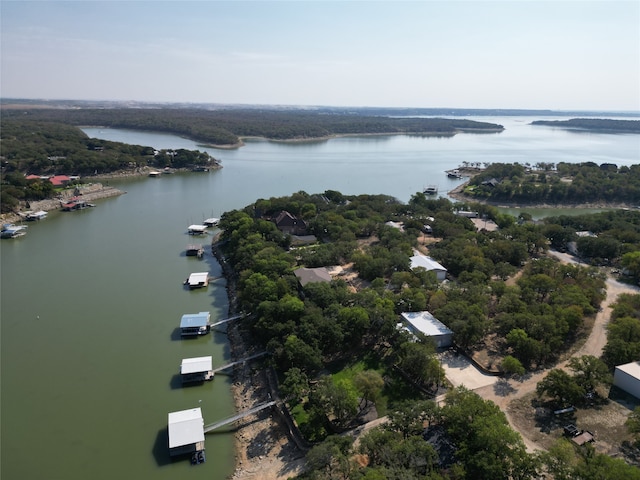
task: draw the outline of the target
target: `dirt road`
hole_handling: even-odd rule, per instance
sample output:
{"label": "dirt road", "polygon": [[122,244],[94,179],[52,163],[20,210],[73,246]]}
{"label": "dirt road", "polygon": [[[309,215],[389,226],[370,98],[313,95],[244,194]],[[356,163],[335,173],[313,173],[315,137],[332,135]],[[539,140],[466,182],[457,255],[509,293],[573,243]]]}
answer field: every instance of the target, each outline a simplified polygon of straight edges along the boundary
{"label": "dirt road", "polygon": [[[550,369],[526,375],[522,380],[502,379],[494,385],[480,388],[474,391],[483,398],[492,401],[497,404],[506,415],[512,428],[521,434],[529,451],[542,449],[528,436],[529,432],[520,430],[511,417],[509,406],[511,402],[535,391],[537,383],[543,379]],[[600,357],[607,340],[606,327],[611,315],[611,305],[615,303],[619,295],[624,293],[633,294],[640,294],[640,288],[618,282],[609,275],[606,280],[606,297],[602,303],[589,336],[582,347],[571,355],[577,357],[585,355]],[[549,253],[563,263],[579,264],[580,262],[570,255],[552,251]],[[552,367],[566,369],[569,358]]]}

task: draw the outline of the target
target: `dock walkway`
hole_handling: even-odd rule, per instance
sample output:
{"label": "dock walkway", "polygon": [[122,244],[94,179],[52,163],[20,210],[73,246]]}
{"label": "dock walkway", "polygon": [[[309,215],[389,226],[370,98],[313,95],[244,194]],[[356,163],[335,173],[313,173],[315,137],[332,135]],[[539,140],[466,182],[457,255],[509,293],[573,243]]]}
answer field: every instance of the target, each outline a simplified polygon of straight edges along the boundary
{"label": "dock walkway", "polygon": [[216,322],[211,324],[210,325],[211,328],[230,322],[234,320],[240,319],[245,317],[245,314],[239,314]]}
{"label": "dock walkway", "polygon": [[261,411],[267,408],[274,406],[277,403],[274,401],[270,401],[258,405],[250,409],[246,410],[226,419],[204,426],[204,434],[208,433],[223,426],[233,423],[243,418]]}
{"label": "dock walkway", "polygon": [[232,367],[238,365],[242,364],[253,359],[258,358],[267,354],[269,353],[267,352],[262,352],[257,354],[256,354],[237,361],[235,361],[225,365],[212,370],[213,375],[214,374],[218,372]]}

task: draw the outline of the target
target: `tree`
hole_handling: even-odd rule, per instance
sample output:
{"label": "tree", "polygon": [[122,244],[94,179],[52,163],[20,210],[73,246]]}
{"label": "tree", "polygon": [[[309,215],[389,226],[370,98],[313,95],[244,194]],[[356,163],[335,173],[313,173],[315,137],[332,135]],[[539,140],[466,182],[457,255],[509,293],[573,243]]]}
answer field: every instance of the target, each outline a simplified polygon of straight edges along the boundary
{"label": "tree", "polygon": [[636,444],[640,447],[640,406],[637,406],[629,415],[625,423],[629,431],[634,436],[636,440]]}
{"label": "tree", "polygon": [[365,402],[371,401],[375,403],[381,392],[384,385],[384,379],[376,370],[364,370],[356,374],[354,378],[353,383],[360,393],[361,397],[360,407],[367,403]]}
{"label": "tree", "polygon": [[519,360],[509,355],[507,355],[502,362],[502,368],[505,373],[520,376],[524,375],[525,369]]}
{"label": "tree", "polygon": [[280,386],[280,392],[289,400],[298,401],[308,392],[309,382],[307,375],[303,371],[296,367],[292,367],[284,373],[284,380]]}
{"label": "tree", "polygon": [[611,383],[611,377],[607,365],[601,360],[593,356],[586,355],[569,359],[568,367],[575,372],[573,378],[579,386],[587,392],[593,392],[598,385],[607,384]]}
{"label": "tree", "polygon": [[555,399],[557,403],[563,406],[569,404],[577,403],[584,396],[585,392],[584,388],[579,385],[574,378],[573,378],[563,370],[559,369],[553,369],[536,385],[536,391],[539,396],[546,395]]}
{"label": "tree", "polygon": [[389,423],[388,428],[402,434],[403,438],[408,438],[412,436],[422,434],[426,426],[431,426],[431,424],[437,422],[440,417],[440,409],[434,401],[430,400],[409,400],[400,403],[388,412]]}
{"label": "tree", "polygon": [[438,360],[435,356],[434,347],[425,343],[417,342],[405,342],[400,348],[400,354],[399,367],[407,373],[407,375],[420,384],[435,384],[439,382],[439,379],[444,378],[444,372],[441,367]]}
{"label": "tree", "polygon": [[307,452],[306,457],[308,464],[310,468],[323,474],[323,478],[332,479],[341,479],[348,480],[351,467],[350,469],[349,453],[351,449],[352,439],[348,437],[340,437],[335,435],[328,437],[320,444],[313,447]]}
{"label": "tree", "polygon": [[621,265],[631,277],[637,280],[640,280],[640,251],[636,251],[630,252],[624,254],[621,259],[620,262]]}
{"label": "tree", "polygon": [[312,401],[323,408],[328,418],[339,428],[344,428],[356,415],[358,411],[358,398],[353,384],[346,380],[341,380],[335,381],[329,376],[324,376],[318,383],[315,390],[312,395]]}
{"label": "tree", "polygon": [[574,447],[569,440],[561,438],[548,449],[548,451],[543,451],[540,456],[542,462],[555,480],[574,480],[573,474],[578,461]]}

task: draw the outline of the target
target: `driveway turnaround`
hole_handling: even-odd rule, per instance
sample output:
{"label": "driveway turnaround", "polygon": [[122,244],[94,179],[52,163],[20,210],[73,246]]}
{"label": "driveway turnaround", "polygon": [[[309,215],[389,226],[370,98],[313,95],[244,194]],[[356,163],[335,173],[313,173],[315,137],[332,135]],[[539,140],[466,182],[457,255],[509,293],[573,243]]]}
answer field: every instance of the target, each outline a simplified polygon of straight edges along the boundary
{"label": "driveway turnaround", "polygon": [[447,351],[438,355],[443,369],[444,369],[447,380],[455,387],[462,385],[468,389],[473,390],[496,383],[499,377],[487,375],[478,369],[464,356],[452,351]]}

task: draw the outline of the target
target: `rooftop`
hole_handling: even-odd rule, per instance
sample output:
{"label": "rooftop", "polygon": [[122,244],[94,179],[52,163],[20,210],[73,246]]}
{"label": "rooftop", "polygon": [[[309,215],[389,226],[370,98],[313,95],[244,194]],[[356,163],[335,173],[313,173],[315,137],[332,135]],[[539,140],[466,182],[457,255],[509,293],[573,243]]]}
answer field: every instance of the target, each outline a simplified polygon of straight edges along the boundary
{"label": "rooftop", "polygon": [[450,334],[454,333],[441,322],[434,317],[430,312],[426,311],[420,312],[405,312],[400,315],[416,329],[427,336],[437,336]]}
{"label": "rooftop", "polygon": [[295,276],[297,277],[300,283],[303,287],[309,283],[314,282],[329,282],[333,279],[325,267],[313,268],[307,268],[303,267],[294,271]]}
{"label": "rooftop", "polygon": [[169,449],[204,441],[204,421],[202,415],[201,408],[194,408],[192,409],[168,413],[168,425]]}
{"label": "rooftop", "polygon": [[411,263],[411,269],[422,267],[428,271],[435,270],[446,271],[446,268],[430,257],[425,255],[419,254],[419,252],[414,249],[414,256],[410,257]]}
{"label": "rooftop", "polygon": [[635,378],[640,379],[640,362],[636,361],[637,362],[632,362],[625,364],[616,366],[616,370],[617,369]]}
{"label": "rooftop", "polygon": [[197,314],[184,314],[181,319],[180,328],[199,327],[207,325],[210,319],[210,312],[200,312]]}
{"label": "rooftop", "polygon": [[207,356],[203,357],[198,357],[183,359],[181,366],[181,374],[185,375],[193,373],[207,372],[212,370],[212,356]]}

